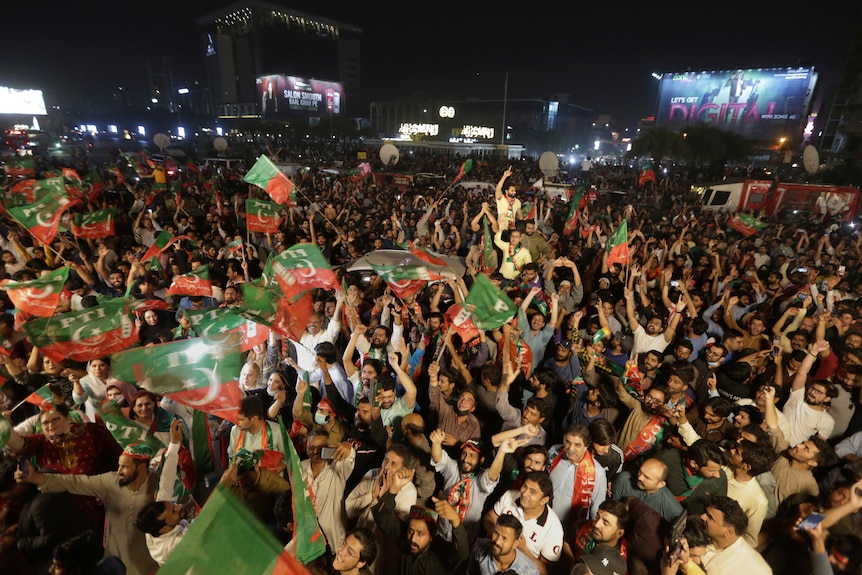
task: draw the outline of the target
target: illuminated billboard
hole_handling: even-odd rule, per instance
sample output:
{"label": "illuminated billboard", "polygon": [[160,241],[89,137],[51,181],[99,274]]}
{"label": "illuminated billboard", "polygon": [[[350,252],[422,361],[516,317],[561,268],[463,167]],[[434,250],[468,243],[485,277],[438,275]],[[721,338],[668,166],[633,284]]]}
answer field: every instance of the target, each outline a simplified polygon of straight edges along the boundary
{"label": "illuminated billboard", "polygon": [[281,75],[270,75],[257,78],[257,92],[261,102],[261,113],[263,117],[283,115],[290,113],[304,113],[310,115],[340,115],[344,108],[344,95],[343,84],[336,82],[332,82]]}
{"label": "illuminated billboard", "polygon": [[660,82],[656,125],[678,132],[688,125],[706,124],[756,140],[767,140],[790,136],[804,128],[810,99],[818,76],[812,67],[792,68],[780,68],[668,73],[662,75]]}
{"label": "illuminated billboard", "polygon": [[42,92],[41,90],[27,90],[17,89],[0,86],[0,114],[39,115],[47,115],[47,111]]}

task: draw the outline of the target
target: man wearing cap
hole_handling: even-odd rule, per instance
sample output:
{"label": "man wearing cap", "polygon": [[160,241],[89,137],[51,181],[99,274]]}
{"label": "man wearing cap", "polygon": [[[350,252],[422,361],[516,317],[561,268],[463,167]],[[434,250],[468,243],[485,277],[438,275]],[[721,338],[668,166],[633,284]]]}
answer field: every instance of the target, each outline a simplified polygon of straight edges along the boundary
{"label": "man wearing cap", "polygon": [[233,458],[229,467],[222,475],[219,484],[227,488],[237,499],[241,501],[266,525],[274,523],[275,519],[274,508],[276,499],[280,493],[290,490],[290,484],[280,475],[262,467],[261,462],[264,453],[260,450],[251,452],[241,447]]}
{"label": "man wearing cap", "polygon": [[500,446],[490,466],[486,469],[480,472],[480,468],[484,460],[482,439],[469,439],[461,445],[461,454],[457,464],[442,448],[446,433],[439,429],[430,433],[432,467],[443,477],[443,490],[447,495],[447,500],[455,509],[464,524],[472,541],[481,524],[483,508],[486,499],[499,482],[506,454],[514,453],[515,449],[526,442],[509,439]]}
{"label": "man wearing cap", "polygon": [[[569,314],[575,311],[583,299],[584,292],[581,277],[579,271],[575,262],[565,257],[559,257],[547,265],[545,275],[545,288],[549,295],[557,293],[559,297],[559,304],[561,313]],[[564,279],[555,285],[553,281],[554,270],[560,267],[566,267],[572,270],[573,278],[574,282]]]}
{"label": "man wearing cap", "polygon": [[[411,507],[407,522],[401,521],[395,513],[395,496],[403,486],[412,481],[412,474],[407,470],[402,470],[391,475],[388,481],[389,487],[380,497],[380,503],[374,507],[373,514],[376,524],[386,537],[399,545],[398,562],[397,570],[386,572],[401,575],[439,575],[455,572],[469,558],[470,546],[468,534],[457,512],[447,501],[433,498],[435,510],[415,506]],[[448,542],[437,536],[437,522],[440,517],[448,520],[453,527],[452,541]]]}
{"label": "man wearing cap", "polygon": [[150,555],[144,534],[136,528],[135,520],[140,510],[153,499],[157,483],[156,470],[150,470],[149,465],[154,452],[148,445],[133,442],[127,446],[119,457],[117,471],[93,476],[79,475],[41,474],[25,462],[23,471],[18,469],[15,474],[16,481],[24,481],[37,485],[42,492],[62,492],[99,497],[103,502],[106,512],[105,535],[105,557],[117,556],[124,564],[129,575],[147,575],[157,569],[158,565]]}
{"label": "man wearing cap", "polygon": [[553,371],[559,381],[566,385],[581,377],[581,368],[580,361],[576,355],[572,352],[572,341],[569,339],[562,339],[555,344],[554,355],[546,360],[542,365],[547,368]]}

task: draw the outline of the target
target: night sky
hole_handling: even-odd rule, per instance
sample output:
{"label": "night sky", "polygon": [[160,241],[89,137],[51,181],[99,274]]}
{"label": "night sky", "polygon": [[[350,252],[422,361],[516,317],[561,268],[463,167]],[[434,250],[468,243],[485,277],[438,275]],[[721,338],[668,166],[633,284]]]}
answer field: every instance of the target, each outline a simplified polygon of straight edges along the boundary
{"label": "night sky", "polygon": [[[551,94],[568,93],[570,102],[632,122],[654,113],[657,84],[650,72],[812,65],[820,72],[820,91],[835,87],[840,80],[862,13],[862,2],[823,0],[800,10],[797,3],[705,2],[642,3],[631,8],[624,4],[597,3],[588,9],[569,3],[452,2],[322,2],[274,0],[277,4],[363,27],[362,83],[368,99],[386,100],[418,93],[455,98],[502,98],[508,70],[508,98],[549,98]],[[0,60],[0,84],[59,92],[88,86],[93,90],[108,90],[114,85],[145,88],[146,61],[168,54],[178,77],[184,81],[204,80],[203,51],[195,19],[230,3],[216,0],[154,0],[132,3],[79,0],[75,2],[4,2],[3,56]]]}

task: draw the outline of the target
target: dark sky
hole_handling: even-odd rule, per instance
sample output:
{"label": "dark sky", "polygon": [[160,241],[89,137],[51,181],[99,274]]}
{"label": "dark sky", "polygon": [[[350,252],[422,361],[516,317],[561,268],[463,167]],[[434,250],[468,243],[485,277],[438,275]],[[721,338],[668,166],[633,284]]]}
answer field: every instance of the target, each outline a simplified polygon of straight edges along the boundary
{"label": "dark sky", "polygon": [[[370,99],[391,99],[419,92],[447,97],[503,97],[505,75],[509,71],[508,98],[549,98],[551,94],[568,93],[570,102],[604,113],[613,113],[633,121],[654,112],[657,84],[650,72],[812,65],[820,72],[820,91],[838,84],[862,13],[862,3],[830,0],[806,3],[807,9],[795,3],[715,2],[666,2],[627,4],[600,2],[586,9],[573,2],[518,3],[462,1],[412,2],[381,0],[324,3],[301,0],[291,2],[273,1],[278,4],[363,27],[362,87]],[[146,2],[108,2],[92,0],[62,2],[4,2],[3,56],[0,60],[0,84],[47,89],[101,90],[112,85],[145,85],[146,61],[168,53],[179,77],[186,81],[204,80],[202,45],[195,19],[230,3],[216,0],[150,0]]]}

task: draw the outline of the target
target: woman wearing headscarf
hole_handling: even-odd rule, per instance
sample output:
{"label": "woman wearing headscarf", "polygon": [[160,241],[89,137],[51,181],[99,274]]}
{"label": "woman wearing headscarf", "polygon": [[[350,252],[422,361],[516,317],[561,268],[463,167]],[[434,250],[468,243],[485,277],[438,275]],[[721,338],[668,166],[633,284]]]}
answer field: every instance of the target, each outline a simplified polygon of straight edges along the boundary
{"label": "woman wearing headscarf", "polygon": [[103,357],[90,360],[87,364],[87,375],[80,377],[73,373],[68,376],[73,385],[72,398],[76,405],[83,405],[85,413],[91,421],[95,421],[95,417],[98,412],[98,406],[106,397],[107,380],[110,374],[110,357]]}

